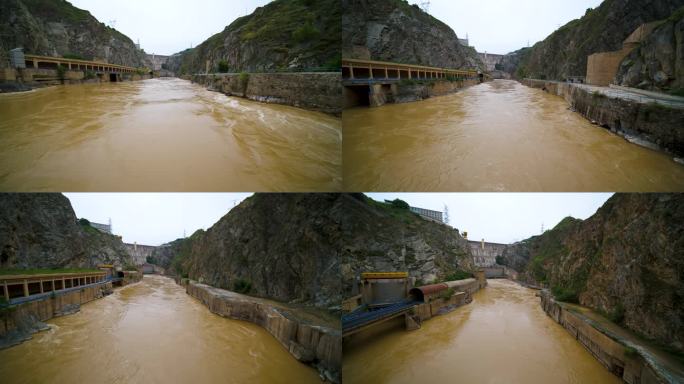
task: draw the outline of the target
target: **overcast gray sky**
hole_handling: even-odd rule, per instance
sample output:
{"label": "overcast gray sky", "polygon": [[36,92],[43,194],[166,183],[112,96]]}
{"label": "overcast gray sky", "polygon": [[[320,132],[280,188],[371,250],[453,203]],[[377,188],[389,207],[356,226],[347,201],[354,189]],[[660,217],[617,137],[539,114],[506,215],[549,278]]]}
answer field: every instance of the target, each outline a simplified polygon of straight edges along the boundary
{"label": "overcast gray sky", "polygon": [[440,211],[444,211],[444,204],[448,206],[451,225],[462,232],[467,230],[470,241],[484,239],[491,242],[510,243],[540,234],[542,223],[546,229],[550,229],[567,216],[584,219],[592,215],[612,194],[608,193],[455,193],[371,193],[367,195],[378,201],[401,199],[413,206]]}
{"label": "overcast gray sky", "polygon": [[183,237],[184,229],[188,237],[198,229],[207,229],[252,193],[66,193],[78,218],[85,218],[91,221],[106,224],[111,217],[114,234],[122,236],[124,242],[148,245],[159,245]]}
{"label": "overcast gray sky", "polygon": [[[582,17],[588,8],[595,8],[603,1],[599,0],[484,0],[476,1],[454,0],[430,0],[429,13],[438,19],[447,24],[455,31],[459,38],[465,38],[467,33],[471,44],[480,52],[503,54],[514,51],[526,46],[529,39],[530,46],[544,39],[561,26],[574,19]],[[425,0],[408,0],[412,4],[422,4]]]}
{"label": "overcast gray sky", "polygon": [[[137,43],[139,38],[142,47],[148,53],[169,55],[199,44],[213,35],[220,32],[237,18],[253,12],[256,7],[266,5],[270,0],[194,0],[190,1],[172,0],[68,0],[76,7],[87,10],[101,22],[114,27]],[[115,25],[111,25],[112,20],[116,21]]]}

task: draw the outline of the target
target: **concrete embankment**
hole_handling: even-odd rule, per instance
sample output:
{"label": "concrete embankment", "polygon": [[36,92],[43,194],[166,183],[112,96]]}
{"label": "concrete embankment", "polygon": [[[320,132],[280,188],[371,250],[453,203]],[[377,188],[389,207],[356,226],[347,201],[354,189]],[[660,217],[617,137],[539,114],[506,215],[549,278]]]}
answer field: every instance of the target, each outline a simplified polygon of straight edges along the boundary
{"label": "concrete embankment", "polygon": [[182,77],[204,86],[209,89],[233,96],[243,97],[255,101],[287,105],[314,110],[336,115],[340,115],[342,108],[341,98],[342,92],[341,73],[335,72],[317,73],[319,72],[305,73],[283,73],[201,74]]}
{"label": "concrete embankment", "polygon": [[523,79],[522,83],[530,87],[542,89],[549,93],[563,97],[571,106],[573,110],[581,114],[591,121],[620,135],[632,142],[655,149],[659,149],[667,151],[678,157],[684,157],[684,132],[681,128],[684,124],[684,108],[659,104],[655,102],[645,103],[627,98],[610,97],[600,91],[591,91],[592,88],[579,84],[529,79]]}
{"label": "concrete embankment", "polygon": [[344,107],[349,108],[361,105],[367,105],[371,107],[378,107],[386,104],[397,103],[404,103],[424,100],[432,97],[441,96],[457,92],[464,88],[481,83],[476,79],[470,79],[468,80],[407,80],[386,84],[350,84],[344,87]]}
{"label": "concrete embankment", "polygon": [[52,294],[36,300],[0,308],[0,349],[9,347],[30,339],[32,334],[48,328],[44,322],[52,318],[74,313],[79,311],[81,305],[90,301],[104,297],[112,292],[112,282],[105,282],[67,290],[62,292],[58,291]]}
{"label": "concrete embankment", "polygon": [[66,70],[61,73],[55,69],[29,68],[22,69],[0,68],[0,93],[5,92],[14,92],[27,91],[36,88],[55,85],[74,85],[90,83],[120,82],[125,81],[137,81],[151,78],[150,74],[128,73],[97,73],[90,71]]}
{"label": "concrete embankment", "polygon": [[684,370],[680,362],[646,342],[587,308],[567,303],[557,302],[547,290],[543,290],[540,294],[542,307],[545,312],[571,334],[603,365],[611,372],[627,383],[634,384],[667,383],[679,383],[684,382]]}
{"label": "concrete embankment", "polygon": [[341,331],[330,327],[313,324],[300,319],[294,311],[267,300],[240,294],[191,281],[181,280],[188,294],[199,300],[208,307],[210,311],[224,317],[251,322],[264,328],[280,342],[297,360],[315,366],[326,380],[337,383],[341,383],[341,368],[342,360]]}

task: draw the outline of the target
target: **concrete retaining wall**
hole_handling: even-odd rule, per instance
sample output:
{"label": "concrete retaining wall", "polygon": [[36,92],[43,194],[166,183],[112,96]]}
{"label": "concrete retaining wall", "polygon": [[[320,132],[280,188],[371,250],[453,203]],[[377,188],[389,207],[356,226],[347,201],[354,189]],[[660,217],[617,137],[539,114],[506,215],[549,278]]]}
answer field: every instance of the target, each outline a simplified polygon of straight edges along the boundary
{"label": "concrete retaining wall", "polygon": [[541,306],[547,314],[566,329],[573,336],[603,365],[626,383],[635,384],[667,383],[671,381],[661,374],[645,359],[638,352],[628,353],[627,346],[604,333],[596,325],[578,314],[563,307],[563,304],[556,302],[548,291],[541,291]]}
{"label": "concrete retaining wall", "polygon": [[684,130],[680,128],[684,125],[684,110],[655,104],[645,104],[627,100],[610,98],[603,95],[594,94],[576,84],[539,80],[525,79],[520,82],[530,87],[542,89],[549,93],[563,97],[570,104],[573,109],[598,125],[608,129],[638,144],[670,152],[679,157],[684,157]]}
{"label": "concrete retaining wall", "polygon": [[6,308],[0,309],[0,349],[10,347],[31,338],[32,333],[48,328],[43,322],[52,318],[77,312],[80,308],[80,305],[102,297],[112,292],[112,283],[104,283],[62,293],[56,292],[54,296],[47,296],[40,300],[33,301]]}
{"label": "concrete retaining wall", "polygon": [[340,115],[342,110],[342,97],[343,93],[341,81],[341,72],[319,73],[267,73],[194,75],[186,78],[196,83],[206,86],[211,90],[217,91],[228,95],[242,97],[257,101],[287,105],[320,111],[331,114]]}
{"label": "concrete retaining wall", "polygon": [[304,323],[296,318],[285,310],[269,303],[268,301],[224,290],[193,282],[189,282],[186,287],[186,292],[191,296],[196,298],[208,307],[210,311],[224,317],[251,322],[264,328],[278,340],[297,360],[315,366],[326,379],[337,383],[341,383],[342,345],[341,330]]}

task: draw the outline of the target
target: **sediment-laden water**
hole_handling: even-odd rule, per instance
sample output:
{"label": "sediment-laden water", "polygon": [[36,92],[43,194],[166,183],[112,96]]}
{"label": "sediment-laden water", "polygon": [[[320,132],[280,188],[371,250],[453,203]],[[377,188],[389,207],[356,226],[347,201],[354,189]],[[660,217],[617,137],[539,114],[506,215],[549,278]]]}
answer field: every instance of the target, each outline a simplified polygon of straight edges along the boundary
{"label": "sediment-laden water", "polygon": [[251,323],[227,319],[211,313],[206,307],[186,294],[184,290],[170,279],[158,276],[146,276],[141,283],[115,290],[114,294],[84,305],[79,313],[50,320],[50,330],[35,334],[33,339],[14,347],[0,351],[0,378],[3,383],[237,383],[319,383],[318,372],[296,360],[265,330]]}
{"label": "sediment-laden water", "polygon": [[497,80],[469,88],[459,93],[413,103],[388,105],[377,108],[354,108],[343,112],[343,176],[345,189],[356,191],[504,191],[684,191],[684,166],[675,162],[671,156],[633,144],[605,129],[595,126],[578,113],[570,111],[565,99],[507,80]]}
{"label": "sediment-laden water", "polygon": [[363,383],[415,383],[419,382],[450,383],[620,383],[619,379],[610,373],[564,329],[545,314],[534,291],[507,280],[489,280],[486,288],[476,293],[473,302],[445,315],[436,317],[423,323],[421,330],[405,331],[399,325],[368,337],[372,332],[357,334],[344,346],[343,379],[346,384]]}
{"label": "sediment-laden water", "polygon": [[0,190],[28,191],[320,191],[338,190],[341,186],[341,119],[324,114],[286,106],[259,103],[208,91],[187,81],[176,79],[154,79],[138,82],[95,84],[53,87],[25,93],[0,95]]}

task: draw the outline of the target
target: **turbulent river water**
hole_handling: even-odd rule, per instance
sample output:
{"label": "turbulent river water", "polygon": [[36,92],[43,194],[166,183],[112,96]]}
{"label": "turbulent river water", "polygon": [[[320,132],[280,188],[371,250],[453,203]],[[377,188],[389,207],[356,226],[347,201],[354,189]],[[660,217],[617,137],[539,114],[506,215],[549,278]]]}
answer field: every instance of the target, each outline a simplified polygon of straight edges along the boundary
{"label": "turbulent river water", "polygon": [[421,329],[408,332],[399,327],[387,328],[382,332],[371,335],[358,334],[346,345],[344,351],[343,376],[345,384],[360,383],[416,383],[421,382],[452,383],[620,383],[619,379],[610,373],[566,331],[544,313],[534,291],[507,280],[489,280],[486,288],[476,293],[473,302],[445,315],[436,317],[423,323]]}
{"label": "turbulent river water", "polygon": [[286,106],[259,103],[223,95],[179,79],[154,79],[135,82],[60,86],[29,92],[0,96],[0,190],[25,191],[329,191],[341,188],[341,119],[324,114]]}
{"label": "turbulent river water", "polygon": [[207,308],[189,296],[170,279],[157,276],[146,276],[141,283],[115,290],[114,294],[84,305],[79,313],[50,320],[50,330],[35,334],[33,339],[17,346],[0,351],[0,380],[4,383],[262,383],[320,383],[316,370],[297,361],[265,330],[251,323],[227,319],[211,313]]}
{"label": "turbulent river water", "polygon": [[594,125],[577,113],[570,111],[565,99],[506,80],[497,80],[469,88],[459,93],[408,104],[394,104],[376,108],[354,108],[343,112],[343,177],[345,190],[360,191],[535,191],[684,191],[684,167],[674,161],[671,156],[633,144],[607,130]]}

